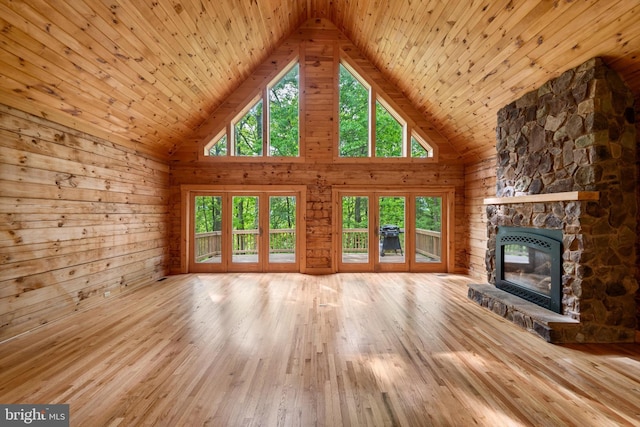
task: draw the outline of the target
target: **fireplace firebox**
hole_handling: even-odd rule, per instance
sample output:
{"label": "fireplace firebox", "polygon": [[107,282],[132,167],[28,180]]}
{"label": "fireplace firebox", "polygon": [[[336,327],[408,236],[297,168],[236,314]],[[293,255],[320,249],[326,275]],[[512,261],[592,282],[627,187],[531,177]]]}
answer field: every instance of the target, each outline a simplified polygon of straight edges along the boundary
{"label": "fireplace firebox", "polygon": [[562,230],[556,230],[516,227],[500,227],[496,236],[496,287],[557,313],[562,313],[562,291],[561,287],[562,279],[561,271],[562,263]]}

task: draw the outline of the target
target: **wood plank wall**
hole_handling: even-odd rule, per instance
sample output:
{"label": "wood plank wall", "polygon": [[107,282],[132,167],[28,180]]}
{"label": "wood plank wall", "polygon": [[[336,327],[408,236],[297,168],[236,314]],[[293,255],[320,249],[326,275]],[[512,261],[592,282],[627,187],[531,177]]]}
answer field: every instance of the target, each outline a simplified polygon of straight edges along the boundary
{"label": "wood plank wall", "polygon": [[[636,97],[634,106],[635,112],[636,138],[636,146],[640,148],[640,97]],[[640,286],[636,293],[636,329],[640,332]],[[640,284],[640,247],[636,247],[636,259],[637,257],[636,266],[636,279]],[[637,167],[635,180],[638,184],[640,181],[640,150],[636,149],[636,163]],[[637,213],[636,232],[639,237],[640,235],[640,208]],[[640,205],[640,185],[636,185],[636,203]],[[636,341],[640,343],[640,335],[637,335]]]}
{"label": "wood plank wall", "polygon": [[167,233],[169,167],[165,162],[58,124],[0,105],[0,280],[0,341],[104,300],[106,292],[111,296],[153,281],[166,274],[168,262]]}
{"label": "wood plank wall", "polygon": [[[306,273],[330,273],[336,268],[332,263],[332,213],[331,192],[334,185],[391,186],[455,187],[455,269],[466,272],[467,255],[463,246],[465,230],[464,181],[464,168],[459,155],[429,124],[396,88],[383,79],[381,73],[328,21],[317,19],[308,22],[300,28],[234,92],[199,130],[194,138],[184,144],[171,160],[171,249],[171,272],[180,272],[180,257],[180,185],[206,184],[215,185],[307,185],[306,229]],[[383,161],[349,162],[334,160],[337,137],[337,71],[341,49],[358,70],[373,82],[377,90],[387,95],[394,107],[402,110],[422,131],[439,150],[438,162]],[[302,161],[287,162],[266,160],[262,162],[233,160],[225,162],[197,158],[202,143],[212,137],[265,85],[274,74],[300,52],[302,90],[301,109],[304,120],[301,133]]]}
{"label": "wood plank wall", "polygon": [[465,248],[467,252],[468,266],[468,274],[482,283],[487,282],[487,273],[485,265],[485,256],[487,245],[486,216],[486,209],[482,199],[496,196],[496,158],[493,157],[466,167],[465,172],[465,221],[467,225]]}

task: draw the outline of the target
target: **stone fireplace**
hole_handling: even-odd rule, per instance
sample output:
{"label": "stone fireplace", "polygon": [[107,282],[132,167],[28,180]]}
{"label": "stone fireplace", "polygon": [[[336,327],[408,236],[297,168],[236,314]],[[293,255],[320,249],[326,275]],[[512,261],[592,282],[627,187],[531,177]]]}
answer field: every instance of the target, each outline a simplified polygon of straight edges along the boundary
{"label": "stone fireplace", "polygon": [[[552,342],[634,342],[636,327],[636,222],[637,212],[636,189],[636,135],[633,95],[618,75],[607,67],[600,58],[594,58],[550,81],[499,111],[497,125],[497,179],[496,198],[486,199],[488,239],[486,261],[489,285],[470,285],[469,298]],[[516,230],[520,228],[556,232],[561,242],[560,301],[556,310],[522,299],[500,285],[504,279],[502,270],[497,270],[498,237],[505,229]]]}

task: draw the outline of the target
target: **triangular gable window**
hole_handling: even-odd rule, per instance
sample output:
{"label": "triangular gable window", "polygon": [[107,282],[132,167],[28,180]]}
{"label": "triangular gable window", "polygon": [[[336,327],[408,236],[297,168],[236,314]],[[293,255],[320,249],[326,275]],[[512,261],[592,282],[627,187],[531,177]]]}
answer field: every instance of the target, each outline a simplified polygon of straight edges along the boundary
{"label": "triangular gable window", "polygon": [[404,134],[406,130],[406,125],[397,118],[391,111],[390,107],[386,107],[378,100],[376,103],[376,123],[375,157],[403,157],[403,146]]}
{"label": "triangular gable window", "polygon": [[411,158],[424,158],[433,157],[433,149],[421,138],[417,135],[413,134],[411,137]]}
{"label": "triangular gable window", "polygon": [[360,158],[364,157],[387,158],[426,158],[433,157],[434,151],[424,138],[419,136],[416,129],[411,128],[407,120],[390,105],[363,77],[359,75],[351,65],[342,60],[339,67],[339,131],[338,154],[339,158]]}
{"label": "triangular gable window", "polygon": [[263,129],[264,125],[263,118],[263,102],[260,98],[249,110],[237,120],[233,122],[233,144],[235,156],[261,156],[263,151]]}
{"label": "triangular gable window", "polygon": [[232,156],[237,157],[299,157],[300,153],[299,108],[299,64],[295,62],[281,73],[255,98],[218,134],[204,147],[204,155],[212,157]]}
{"label": "triangular gable window", "polygon": [[339,121],[340,125],[339,140],[339,157],[366,157],[370,156],[369,118],[369,105],[370,87],[365,85],[349,70],[342,64],[340,64],[339,71]]}
{"label": "triangular gable window", "polygon": [[268,156],[285,157],[299,157],[299,67],[296,63],[276,84],[270,87],[268,91],[269,101],[269,129],[268,152]]}
{"label": "triangular gable window", "polygon": [[227,155],[227,136],[226,131],[224,131],[217,135],[204,147],[204,155],[214,157]]}

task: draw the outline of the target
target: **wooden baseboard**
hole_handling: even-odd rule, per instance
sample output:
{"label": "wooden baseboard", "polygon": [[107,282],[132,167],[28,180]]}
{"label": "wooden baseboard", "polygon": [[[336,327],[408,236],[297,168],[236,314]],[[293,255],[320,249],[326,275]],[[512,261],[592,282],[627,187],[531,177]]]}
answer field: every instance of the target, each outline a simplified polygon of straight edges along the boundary
{"label": "wooden baseboard", "polygon": [[311,268],[307,267],[308,268],[305,268],[303,272],[304,274],[315,275],[321,275],[332,274],[336,272],[332,269],[333,268],[327,267]]}

